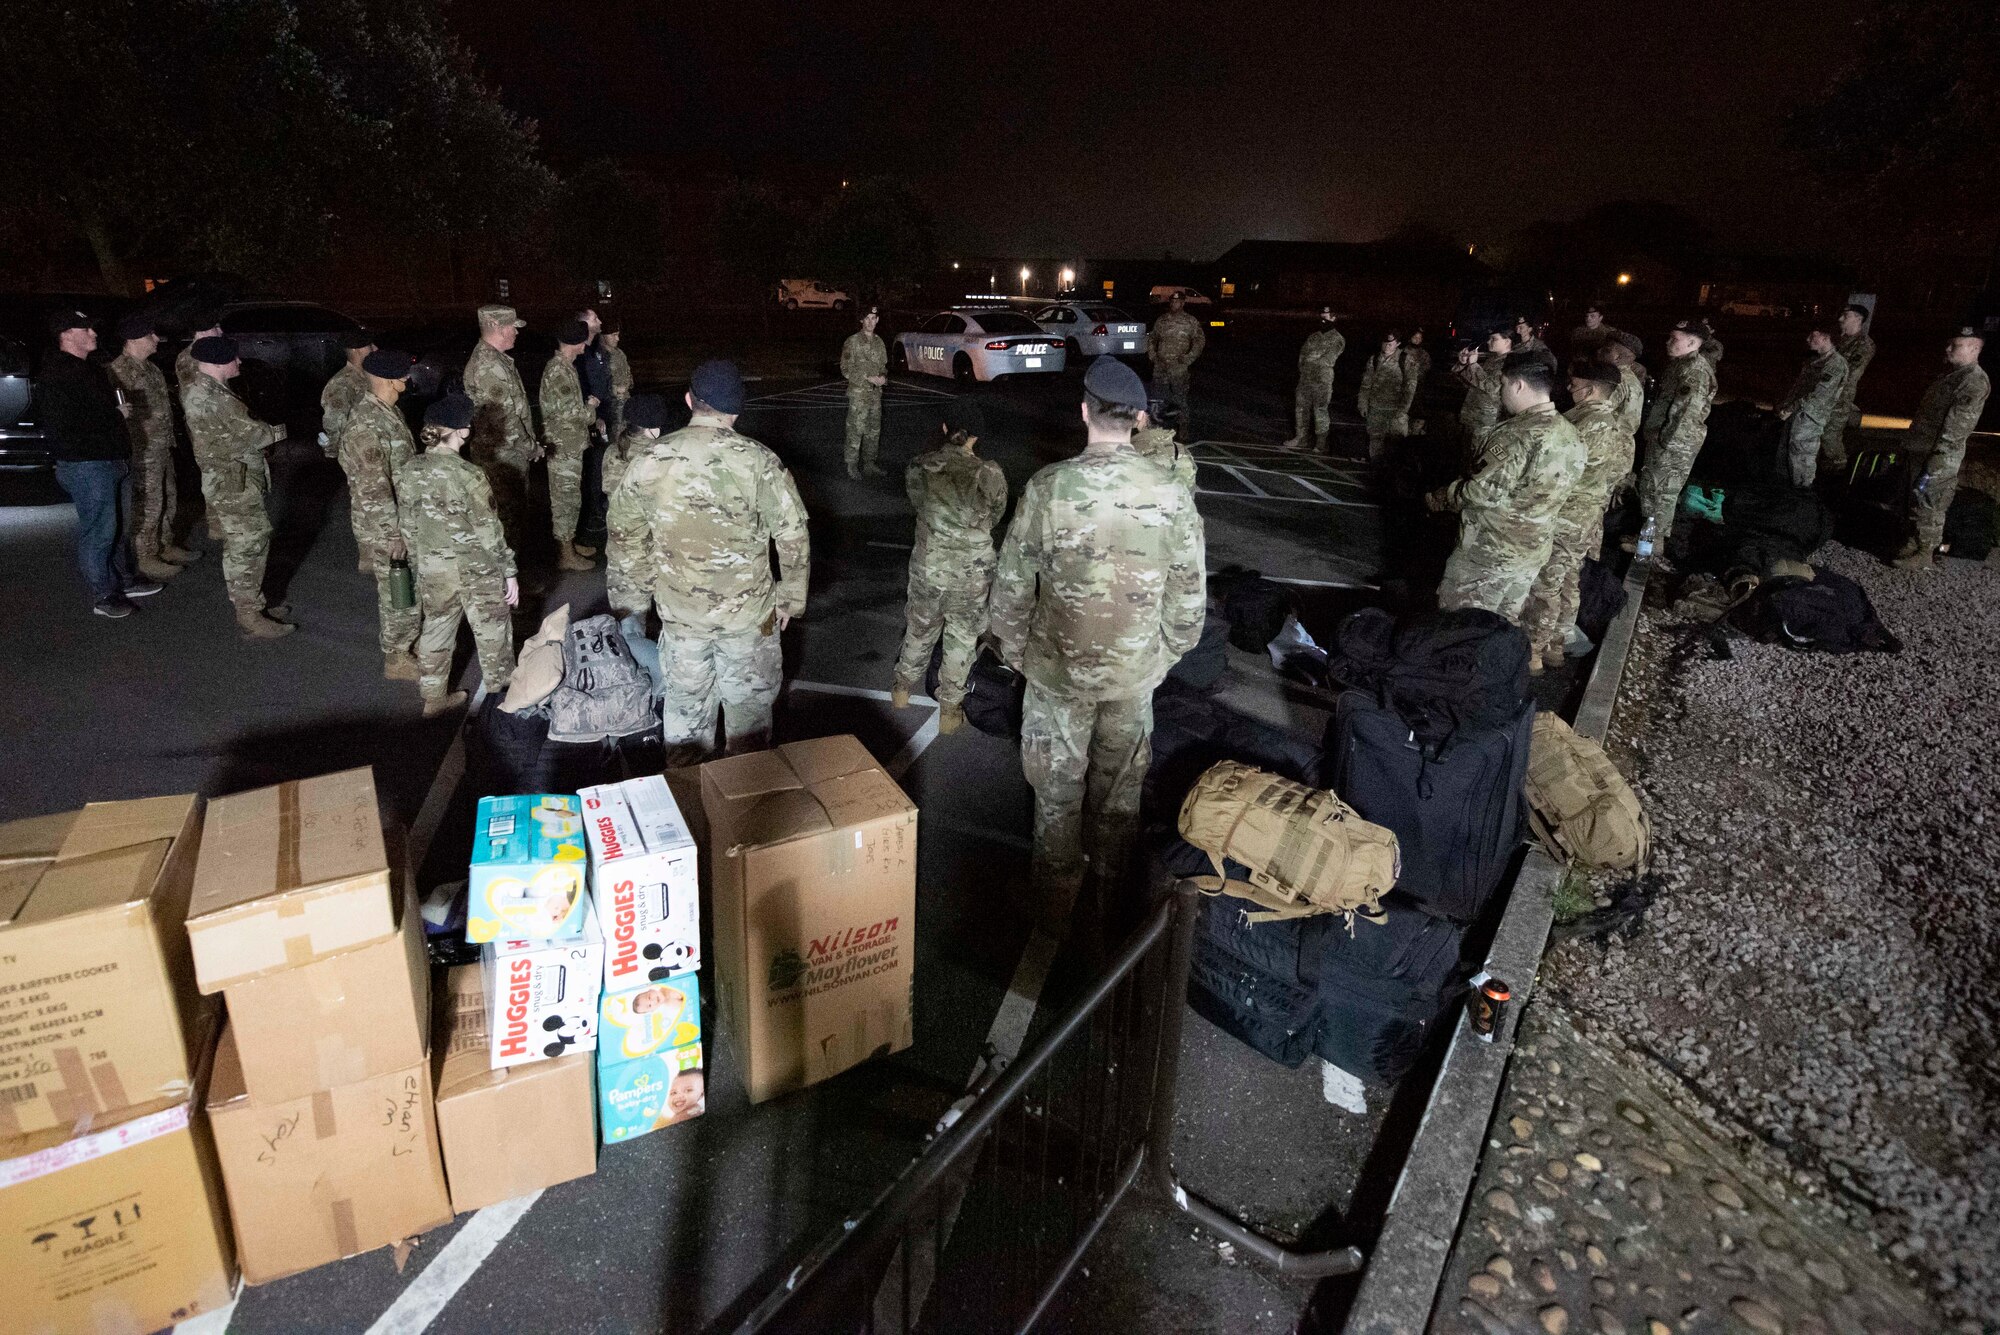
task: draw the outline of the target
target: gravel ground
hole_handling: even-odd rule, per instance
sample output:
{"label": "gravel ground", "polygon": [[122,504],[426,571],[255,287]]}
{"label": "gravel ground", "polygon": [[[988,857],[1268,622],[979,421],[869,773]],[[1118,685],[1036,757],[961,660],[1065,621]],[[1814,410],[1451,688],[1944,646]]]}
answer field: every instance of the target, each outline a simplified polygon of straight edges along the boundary
{"label": "gravel ground", "polygon": [[1656,898],[1632,938],[1570,939],[1550,953],[1544,978],[1585,1019],[1651,1056],[1722,1122],[1788,1159],[1795,1181],[1841,1205],[1890,1257],[1913,1270],[1966,1331],[2000,1311],[2000,932],[2000,721],[1993,670],[2000,633],[2000,562],[1949,561],[1927,576],[1895,571],[1858,552],[1830,544],[1815,562],[1856,579],[1905,646],[1901,655],[1808,655],[1735,637],[1730,661],[1675,649],[1682,637],[1651,612],[1644,618],[1611,739],[1613,754],[1637,785],[1653,821]]}

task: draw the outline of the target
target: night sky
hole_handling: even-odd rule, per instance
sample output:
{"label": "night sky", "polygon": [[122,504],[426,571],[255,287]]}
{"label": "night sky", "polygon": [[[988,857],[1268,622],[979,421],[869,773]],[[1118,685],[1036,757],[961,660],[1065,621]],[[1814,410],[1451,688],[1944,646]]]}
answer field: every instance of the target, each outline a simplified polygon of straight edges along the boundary
{"label": "night sky", "polygon": [[973,253],[1213,256],[1243,236],[1363,241],[1415,219],[1469,240],[1492,240],[1537,217],[1568,217],[1602,200],[1653,196],[1686,206],[1739,246],[1812,250],[1814,212],[1780,147],[1780,117],[1820,89],[1849,54],[1861,0],[1775,0],[1603,5],[1443,3],[1237,5],[1032,3],[726,6],[526,0],[456,0],[451,16],[513,108],[540,121],[545,145],[560,164],[593,155],[637,153],[752,174],[886,172],[910,179],[937,207],[947,247]]}

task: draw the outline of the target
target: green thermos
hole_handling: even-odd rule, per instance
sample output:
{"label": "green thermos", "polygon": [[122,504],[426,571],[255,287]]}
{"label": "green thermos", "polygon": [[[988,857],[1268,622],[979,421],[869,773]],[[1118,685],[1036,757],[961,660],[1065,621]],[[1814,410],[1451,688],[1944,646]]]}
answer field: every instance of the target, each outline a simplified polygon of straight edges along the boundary
{"label": "green thermos", "polygon": [[410,564],[406,558],[392,558],[389,573],[391,604],[395,610],[408,610],[416,605],[414,581]]}

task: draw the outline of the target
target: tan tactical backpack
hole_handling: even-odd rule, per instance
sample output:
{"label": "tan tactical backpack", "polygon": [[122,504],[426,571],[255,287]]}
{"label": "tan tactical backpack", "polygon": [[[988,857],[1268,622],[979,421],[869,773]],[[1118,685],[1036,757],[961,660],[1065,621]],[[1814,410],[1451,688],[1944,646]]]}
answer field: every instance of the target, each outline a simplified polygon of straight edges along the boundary
{"label": "tan tactical backpack", "polygon": [[[1188,879],[1208,893],[1225,892],[1251,901],[1265,911],[1248,915],[1252,922],[1329,913],[1376,913],[1381,896],[1393,887],[1400,872],[1400,849],[1394,833],[1361,817],[1335,795],[1229,760],[1206,770],[1185,799],[1178,819],[1181,836],[1208,855],[1216,875]],[[1223,859],[1233,860],[1248,870],[1249,881],[1227,878]]]}
{"label": "tan tactical backpack", "polygon": [[1559,716],[1539,712],[1534,723],[1525,787],[1533,830],[1552,857],[1594,868],[1634,869],[1643,867],[1649,853],[1650,825],[1634,791],[1596,741],[1577,735]]}

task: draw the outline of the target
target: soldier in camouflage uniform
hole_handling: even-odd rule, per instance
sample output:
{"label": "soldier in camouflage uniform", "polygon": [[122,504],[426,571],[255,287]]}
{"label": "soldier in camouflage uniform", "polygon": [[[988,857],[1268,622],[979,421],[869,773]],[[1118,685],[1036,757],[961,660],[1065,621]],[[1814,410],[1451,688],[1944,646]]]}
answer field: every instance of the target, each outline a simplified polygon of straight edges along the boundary
{"label": "soldier in camouflage uniform", "polygon": [[1470,348],[1462,349],[1452,373],[1466,386],[1466,395],[1460,410],[1459,420],[1463,437],[1463,455],[1468,462],[1476,458],[1481,440],[1498,423],[1502,384],[1501,367],[1513,348],[1513,334],[1507,330],[1495,330],[1487,337],[1484,352],[1476,353]]}
{"label": "soldier in camouflage uniform", "polygon": [[973,453],[984,419],[976,403],[961,397],[945,407],[942,444],[912,461],[906,471],[906,486],[916,517],[915,542],[909,566],[906,633],[895,670],[891,702],[900,709],[923,679],[934,649],[942,639],[943,654],[936,697],[940,705],[939,733],[954,733],[964,722],[963,702],[977,643],[986,630],[988,596],[995,562],[992,531],[1006,510],[1008,485],[998,465]]}
{"label": "soldier in camouflage uniform", "polygon": [[337,458],[340,437],[348,414],[368,391],[368,380],[361,363],[377,348],[373,335],[364,330],[354,330],[343,336],[342,347],[345,353],[345,365],[330,378],[321,393],[322,421],[318,441],[329,458]]}
{"label": "soldier in camouflage uniform", "polygon": [[1724,354],[1724,346],[1722,340],[1717,336],[1712,327],[1703,322],[1704,336],[1700,354],[1707,362],[1712,372],[1718,371],[1720,362]]}
{"label": "soldier in camouflage uniform", "polygon": [[1345,337],[1334,327],[1335,317],[1331,307],[1323,307],[1320,313],[1320,328],[1306,339],[1299,354],[1297,387],[1295,393],[1295,436],[1284,443],[1287,447],[1325,452],[1330,449],[1330,403],[1337,361],[1344,351]]}
{"label": "soldier in camouflage uniform", "polygon": [[1585,309],[1584,323],[1573,329],[1571,336],[1570,354],[1573,359],[1596,360],[1601,349],[1617,336],[1619,331],[1604,321],[1601,307],[1593,303]]}
{"label": "soldier in camouflage uniform", "polygon": [[601,478],[607,502],[616,492],[632,462],[650,451],[660,438],[667,419],[666,404],[657,394],[632,395],[621,411],[625,430],[604,452],[601,467]]}
{"label": "soldier in camouflage uniform", "polygon": [[203,326],[192,333],[189,343],[176,355],[175,366],[177,387],[183,394],[201,373],[193,354],[194,344],[205,338],[222,336],[222,330],[218,320],[212,314],[194,317]]}
{"label": "soldier in camouflage uniform", "polygon": [[1916,531],[1914,539],[1901,551],[1893,564],[1903,569],[1929,569],[1943,537],[1945,522],[1955,491],[1969,435],[1975,429],[1990,392],[1990,379],[1978,362],[1985,340],[1973,327],[1962,327],[1946,346],[1947,371],[1926,389],[1910,428],[1911,454],[1923,457],[1922,471],[1913,489],[1911,518]]}
{"label": "soldier in camouflage uniform", "polygon": [[508,355],[525,323],[510,306],[488,305],[478,308],[479,336],[461,376],[465,393],[476,405],[469,458],[488,471],[510,547],[517,547],[525,534],[528,470],[532,461],[541,457],[527,394],[512,358]]}
{"label": "soldier in camouflage uniform", "polygon": [[[734,363],[711,360],[695,369],[687,399],[693,416],[688,426],[659,440],[646,455],[631,462],[608,510],[608,596],[619,616],[644,616],[650,604],[659,611],[664,735],[671,763],[683,763],[713,750],[718,711],[731,753],[768,745],[773,706],[782,683],[781,631],[806,608],[810,555],[806,515],[793,480],[775,453],[732,428],[747,396]],[[774,546],[782,575],[774,584],[770,558]]]}
{"label": "soldier in camouflage uniform", "polygon": [[1571,368],[1569,385],[1575,406],[1563,415],[1575,429],[1584,449],[1584,469],[1556,515],[1550,558],[1535,579],[1521,622],[1531,647],[1531,668],[1561,666],[1567,632],[1575,622],[1580,602],[1580,571],[1583,560],[1597,556],[1603,536],[1603,519],[1614,489],[1631,469],[1635,448],[1634,436],[1612,400],[1620,382],[1619,369],[1602,360],[1578,360]]}
{"label": "soldier in camouflage uniform", "polygon": [[1385,454],[1387,438],[1407,436],[1409,428],[1407,409],[1409,398],[1399,336],[1392,330],[1384,335],[1380,350],[1365,363],[1357,399],[1357,410],[1364,420],[1370,460],[1378,460]]}
{"label": "soldier in camouflage uniform", "polygon": [[611,398],[609,404],[599,409],[605,420],[610,441],[616,441],[623,433],[625,411],[633,394],[634,382],[628,357],[621,349],[621,329],[618,320],[614,317],[605,321],[597,340],[606,360]]}
{"label": "soldier in camouflage uniform", "polygon": [[[1700,320],[1683,320],[1667,334],[1668,360],[1657,392],[1646,412],[1643,429],[1645,460],[1638,487],[1643,519],[1656,522],[1656,555],[1663,553],[1676,516],[1681,495],[1706,435],[1706,422],[1717,390],[1712,364],[1700,354],[1710,331]],[[1626,550],[1635,550],[1635,540],[1627,539]]]}
{"label": "soldier in camouflage uniform", "polygon": [[1599,360],[1614,367],[1619,375],[1619,383],[1610,400],[1630,434],[1636,436],[1642,426],[1645,404],[1646,374],[1638,359],[1643,355],[1643,343],[1635,336],[1620,330],[1604,343],[1598,353]]}
{"label": "soldier in camouflage uniform", "polygon": [[1178,442],[1174,428],[1165,421],[1162,408],[1163,419],[1155,419],[1150,412],[1142,414],[1132,437],[1132,447],[1135,452],[1167,469],[1193,496],[1197,489],[1197,463],[1189,447]]}
{"label": "soldier in camouflage uniform", "polygon": [[1821,443],[1821,453],[1830,468],[1837,473],[1845,468],[1847,460],[1845,438],[1850,427],[1859,428],[1860,416],[1856,401],[1860,380],[1875,354],[1875,343],[1865,330],[1869,315],[1867,308],[1851,304],[1844,308],[1839,318],[1839,334],[1836,349],[1849,368],[1843,385],[1840,402],[1827,423]]}
{"label": "soldier in camouflage uniform", "polygon": [[845,428],[844,457],[849,477],[880,476],[882,470],[877,462],[881,425],[882,390],[886,384],[887,354],[883,341],[874,333],[879,321],[879,311],[871,306],[861,317],[859,330],[844,341],[838,363],[847,387],[848,409]]}
{"label": "soldier in camouflage uniform", "polygon": [[150,360],[160,341],[149,318],[135,315],[120,321],[118,332],[123,344],[120,355],[109,364],[109,373],[130,407],[126,422],[132,446],[131,473],[137,517],[133,541],[141,574],[159,581],[179,574],[180,566],[194,560],[193,553],[173,545],[177,508],[172,413],[165,377]]}
{"label": "soldier in camouflage uniform", "polygon": [[[1412,330],[1401,351],[1404,374],[1405,391],[1404,412],[1407,420],[1413,414],[1424,384],[1432,369],[1432,357],[1425,343],[1425,332],[1420,326]],[[1408,430],[1414,434],[1422,428],[1412,424]]]}
{"label": "soldier in camouflage uniform", "polygon": [[1105,891],[1118,886],[1127,871],[1135,835],[1143,780],[1151,760],[1152,693],[1176,661],[1196,644],[1205,618],[1205,559],[1201,520],[1185,487],[1166,470],[1134,453],[1129,437],[1147,402],[1144,387],[1130,368],[1106,356],[1094,362],[1085,378],[1083,414],[1090,441],[1082,455],[1043,468],[1028,484],[1006,535],[991,602],[992,629],[1004,660],[1027,677],[1021,746],[1024,772],[1036,795],[1031,879],[1043,913],[1053,920],[1065,914],[1088,869]]}
{"label": "soldier in camouflage uniform", "polygon": [[1538,326],[1525,315],[1515,317],[1513,351],[1537,356],[1548,367],[1552,380],[1558,373],[1560,364],[1557,360],[1553,351],[1539,335]]}
{"label": "soldier in camouflage uniform", "polygon": [[436,717],[466,702],[465,691],[446,692],[461,620],[471,624],[486,692],[504,692],[516,667],[509,610],[519,604],[515,557],[505,541],[488,475],[463,456],[476,415],[471,399],[455,393],[434,402],[426,411],[422,452],[400,465],[392,476],[399,526],[411,560],[420,597],[422,625],[416,652],[424,717]]}
{"label": "soldier in camouflage uniform", "polygon": [[547,467],[553,531],[558,550],[558,568],[571,572],[593,569],[595,563],[576,550],[574,539],[580,514],[583,461],[595,415],[595,407],[584,399],[575,364],[589,341],[588,327],[580,320],[570,320],[557,330],[557,350],[543,369],[540,386],[540,402],[544,432],[548,444]]}
{"label": "soldier in camouflage uniform", "polygon": [[1793,385],[1777,410],[1779,417],[1787,422],[1787,448],[1791,478],[1795,487],[1810,487],[1814,481],[1823,438],[1829,424],[1838,413],[1850,366],[1836,351],[1830,331],[1816,327],[1808,334],[1807,345],[1810,353]]}
{"label": "soldier in camouflage uniform", "polygon": [[221,529],[223,576],[239,627],[252,639],[274,638],[291,633],[296,627],[281,618],[287,608],[267,608],[262,586],[271,533],[265,498],[271,486],[265,451],[284,437],[284,428],[257,421],[226,384],[242,369],[235,340],[211,335],[196,341],[189,350],[197,369],[194,380],[182,392],[183,409],[202,476],[203,489],[209,512]]}
{"label": "soldier in camouflage uniform", "polygon": [[419,667],[413,653],[421,625],[421,607],[395,608],[391,582],[391,562],[408,556],[400,527],[394,475],[418,450],[397,403],[406,389],[412,360],[407,353],[376,349],[363,360],[361,367],[369,390],[344,413],[336,454],[348,481],[351,526],[363,561],[373,573],[377,590],[379,644],[384,660],[383,677],[394,680],[419,680]]}
{"label": "soldier in camouflage uniform", "polygon": [[1177,439],[1185,442],[1192,438],[1192,412],[1190,398],[1191,368],[1205,348],[1205,332],[1200,321],[1186,312],[1184,298],[1178,293],[1169,298],[1169,310],[1153,323],[1147,337],[1147,352],[1153,367],[1155,392],[1173,413],[1178,425]]}
{"label": "soldier in camouflage uniform", "polygon": [[1460,512],[1459,543],[1448,561],[1437,597],[1441,610],[1481,607],[1520,624],[1529,592],[1552,555],[1558,517],[1585,468],[1585,448],[1576,428],[1554,408],[1546,360],[1534,352],[1513,352],[1502,363],[1502,406],[1510,415],[1484,437],[1478,471],[1429,495],[1430,508]]}

